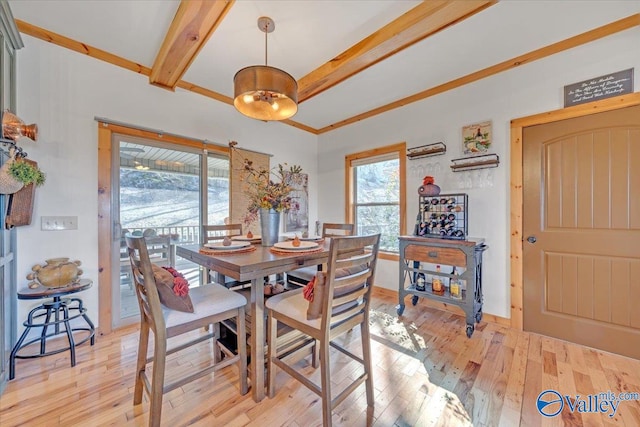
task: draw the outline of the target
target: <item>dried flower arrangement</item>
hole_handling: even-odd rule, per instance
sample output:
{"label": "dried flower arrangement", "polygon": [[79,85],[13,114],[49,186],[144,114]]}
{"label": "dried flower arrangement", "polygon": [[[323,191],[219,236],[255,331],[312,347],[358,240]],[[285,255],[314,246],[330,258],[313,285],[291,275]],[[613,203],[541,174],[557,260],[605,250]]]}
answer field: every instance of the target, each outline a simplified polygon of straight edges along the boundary
{"label": "dried flower arrangement", "polygon": [[[249,224],[257,220],[260,209],[271,209],[279,212],[286,211],[296,207],[296,203],[291,197],[291,193],[293,189],[292,185],[299,182],[303,179],[301,166],[297,165],[290,166],[286,163],[280,164],[270,170],[261,167],[257,169],[251,161],[245,158],[243,165],[244,174],[243,179],[244,186],[243,190],[249,201],[248,210],[244,218],[244,223]],[[234,150],[238,142],[232,141],[229,144],[230,149]]]}

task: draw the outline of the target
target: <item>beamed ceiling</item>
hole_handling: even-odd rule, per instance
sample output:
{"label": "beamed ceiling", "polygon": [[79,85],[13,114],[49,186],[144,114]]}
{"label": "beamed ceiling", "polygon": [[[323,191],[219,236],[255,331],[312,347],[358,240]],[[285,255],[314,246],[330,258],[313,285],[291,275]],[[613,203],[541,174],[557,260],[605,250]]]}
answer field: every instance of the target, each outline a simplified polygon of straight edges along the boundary
{"label": "beamed ceiling", "polygon": [[292,119],[281,122],[315,134],[321,134],[482,79],[623,31],[637,31],[640,24],[640,1],[461,0],[457,1],[312,0],[260,1],[238,0],[182,0],[94,1],[29,0],[9,2],[20,32],[149,77],[148,82],[162,90],[187,90],[233,107],[233,75],[244,66],[264,64],[264,34],[257,29],[257,17],[268,16],[274,19],[277,28],[269,36],[269,64],[287,71],[298,80],[299,111]]}

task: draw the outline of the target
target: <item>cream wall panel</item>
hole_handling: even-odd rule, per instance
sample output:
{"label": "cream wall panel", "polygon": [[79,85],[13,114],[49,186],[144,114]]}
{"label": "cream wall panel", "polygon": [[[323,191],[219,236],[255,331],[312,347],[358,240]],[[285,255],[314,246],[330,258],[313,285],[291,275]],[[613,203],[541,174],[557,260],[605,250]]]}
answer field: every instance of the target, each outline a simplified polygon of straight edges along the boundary
{"label": "cream wall panel", "polygon": [[[433,174],[443,193],[464,192],[469,194],[469,229],[471,236],[485,237],[489,248],[484,254],[484,310],[488,313],[508,318],[510,314],[509,230],[509,128],[512,119],[561,108],[563,104],[563,86],[596,76],[633,67],[635,72],[636,89],[640,80],[640,28],[635,28],[480,81],[319,136],[318,141],[318,170],[320,186],[318,194],[318,216],[324,221],[341,221],[344,210],[344,197],[336,197],[335,190],[344,186],[344,155],[351,153],[403,141],[410,147],[441,141],[447,145],[447,155],[407,161],[407,230],[411,232],[418,209],[417,189],[426,170],[438,168],[441,172]],[[450,172],[450,159],[461,157],[461,127],[484,120],[492,120],[494,137],[492,151],[500,156],[499,168],[483,170],[489,174],[491,186],[469,188],[460,188],[462,178],[469,174]],[[398,290],[397,262],[380,260],[381,267],[377,273],[376,283],[390,289]],[[469,183],[476,178],[476,174],[470,174]],[[422,175],[417,172],[422,165]],[[479,176],[486,181],[487,175]]]}

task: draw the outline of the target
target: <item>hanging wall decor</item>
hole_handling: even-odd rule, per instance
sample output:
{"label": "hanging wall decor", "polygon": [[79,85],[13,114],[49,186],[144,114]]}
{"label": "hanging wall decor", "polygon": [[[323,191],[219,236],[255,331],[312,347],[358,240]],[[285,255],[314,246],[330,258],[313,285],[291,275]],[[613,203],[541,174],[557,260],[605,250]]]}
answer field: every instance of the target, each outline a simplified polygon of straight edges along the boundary
{"label": "hanging wall decor", "polygon": [[[21,188],[20,190],[10,196],[8,203],[6,217],[5,227],[9,229],[16,226],[30,225],[32,220],[33,208],[35,196],[35,183],[31,183]],[[37,162],[27,159],[23,159],[22,161],[26,162],[35,168],[37,168]]]}
{"label": "hanging wall decor", "polygon": [[462,128],[463,150],[464,155],[486,154],[490,147],[492,142],[491,120],[469,125]]}
{"label": "hanging wall decor", "polygon": [[284,232],[308,232],[309,224],[308,213],[308,174],[301,173],[297,174],[292,174],[288,173],[285,178],[293,190],[291,191],[292,207],[284,216]]}

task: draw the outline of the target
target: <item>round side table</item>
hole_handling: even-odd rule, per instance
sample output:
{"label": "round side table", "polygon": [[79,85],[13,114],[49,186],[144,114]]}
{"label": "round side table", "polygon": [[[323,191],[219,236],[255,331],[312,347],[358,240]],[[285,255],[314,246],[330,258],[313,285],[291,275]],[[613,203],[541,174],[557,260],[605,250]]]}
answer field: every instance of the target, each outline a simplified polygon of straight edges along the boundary
{"label": "round side table", "polygon": [[[75,347],[89,340],[93,346],[95,342],[95,329],[93,324],[86,314],[86,310],[81,299],[77,298],[62,298],[68,295],[83,291],[91,287],[93,281],[86,279],[82,279],[77,282],[63,287],[51,288],[41,286],[23,289],[17,293],[18,299],[25,300],[52,298],[30,311],[26,320],[23,324],[25,329],[10,354],[10,366],[9,379],[15,379],[15,358],[24,359],[48,356],[69,350],[72,368],[76,364]],[[66,334],[69,346],[48,351],[46,349],[47,339],[54,337],[63,333]],[[22,355],[18,354],[20,350],[38,341],[40,342],[40,353]],[[43,328],[38,337],[26,340],[32,328]],[[74,338],[74,332],[85,331],[89,334],[77,343]],[[71,326],[70,322],[77,318],[82,318],[88,326]],[[62,323],[65,328],[60,328]]]}

